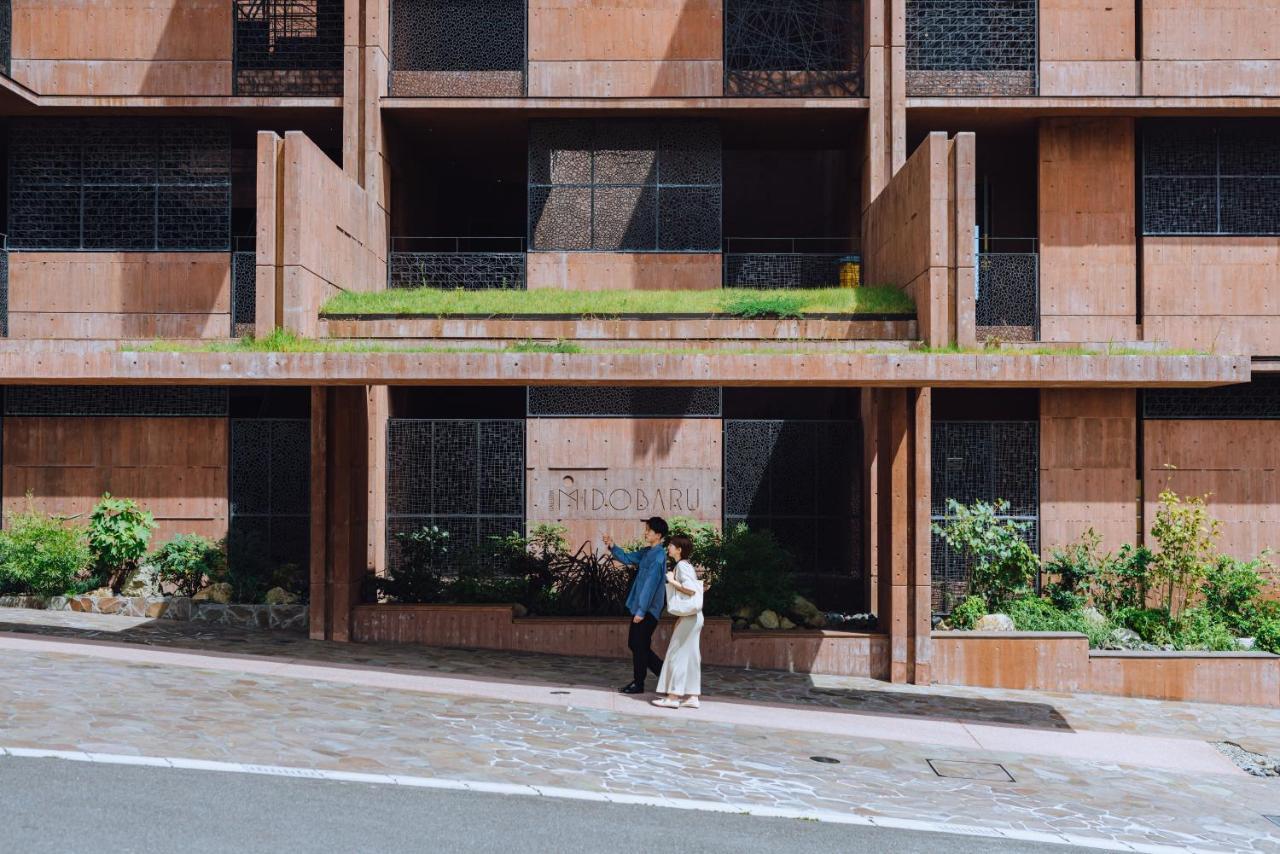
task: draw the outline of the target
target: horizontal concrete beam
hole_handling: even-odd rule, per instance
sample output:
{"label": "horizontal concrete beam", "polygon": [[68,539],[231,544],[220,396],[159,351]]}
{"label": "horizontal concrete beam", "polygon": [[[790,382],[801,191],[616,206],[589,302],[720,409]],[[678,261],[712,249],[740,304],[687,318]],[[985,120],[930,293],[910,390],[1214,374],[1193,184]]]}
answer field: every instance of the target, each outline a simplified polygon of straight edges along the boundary
{"label": "horizontal concrete beam", "polygon": [[122,351],[58,342],[59,346],[30,346],[37,342],[22,342],[22,347],[0,346],[0,384],[229,384],[339,385],[360,384],[417,385],[546,385],[735,386],[1028,387],[1110,387],[1211,386],[1247,382],[1251,376],[1248,356],[1095,356],[880,353],[743,354],[739,353],[653,354],[568,354],[491,352],[362,353],[154,352]]}

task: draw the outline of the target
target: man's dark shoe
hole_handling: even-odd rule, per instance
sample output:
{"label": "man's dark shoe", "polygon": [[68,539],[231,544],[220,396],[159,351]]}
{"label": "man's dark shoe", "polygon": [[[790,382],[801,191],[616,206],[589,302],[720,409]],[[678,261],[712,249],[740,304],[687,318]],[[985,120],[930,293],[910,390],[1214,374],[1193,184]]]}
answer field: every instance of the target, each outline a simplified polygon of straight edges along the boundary
{"label": "man's dark shoe", "polygon": [[620,693],[629,694],[640,694],[645,692],[644,684],[642,683],[632,682],[619,689]]}

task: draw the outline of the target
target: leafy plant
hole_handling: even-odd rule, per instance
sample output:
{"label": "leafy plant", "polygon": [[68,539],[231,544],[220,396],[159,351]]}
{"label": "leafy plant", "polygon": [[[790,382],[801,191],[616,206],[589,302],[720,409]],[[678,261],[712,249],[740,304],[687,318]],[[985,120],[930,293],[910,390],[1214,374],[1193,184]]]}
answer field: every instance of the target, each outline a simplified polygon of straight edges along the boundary
{"label": "leafy plant", "polygon": [[794,604],[796,594],[794,557],[779,544],[770,530],[751,530],[744,524],[740,523],[727,530],[721,541],[718,560],[706,567],[710,583],[705,594],[705,607],[708,613],[727,616],[743,607],[757,613],[767,610],[784,613]]}
{"label": "leafy plant", "polygon": [[954,628],[964,630],[972,630],[978,621],[988,613],[985,599],[980,596],[969,596],[953,608],[950,615],[949,621]]}
{"label": "leafy plant", "polygon": [[625,603],[631,580],[631,573],[605,552],[598,552],[585,542],[574,554],[558,554],[552,561],[553,583],[544,589],[535,604],[537,611],[546,614],[585,616],[614,616],[626,614]]}
{"label": "leafy plant", "polygon": [[191,534],[177,534],[149,557],[154,570],[154,583],[160,588],[159,592],[170,589],[180,596],[193,596],[208,583],[215,581],[226,571],[226,556],[222,545],[202,536]]}
{"label": "leafy plant", "polygon": [[1221,524],[1208,513],[1204,497],[1182,497],[1167,488],[1159,494],[1159,504],[1152,527],[1152,535],[1159,547],[1151,564],[1152,577],[1162,586],[1165,607],[1174,619],[1185,604],[1189,586],[1203,578],[1217,559],[1215,543]]}
{"label": "leafy plant", "polygon": [[1044,567],[1045,574],[1051,579],[1044,585],[1044,594],[1059,610],[1068,611],[1083,608],[1090,600],[1090,594],[1102,575],[1107,562],[1107,556],[1101,553],[1101,537],[1091,528],[1084,533],[1079,541],[1064,548],[1055,548]]}
{"label": "leafy plant", "polygon": [[68,525],[65,521],[42,513],[29,506],[26,511],[8,514],[6,530],[0,531],[0,593],[48,597],[68,593],[74,586],[78,575],[84,574],[92,560],[84,529]]}
{"label": "leafy plant", "polygon": [[1027,596],[1009,602],[1005,609],[1018,631],[1039,632],[1077,632],[1087,636],[1091,647],[1098,648],[1109,638],[1115,627],[1108,621],[1090,620],[1080,608],[1062,610],[1047,599],[1035,596]]}
{"label": "leafy plant", "polygon": [[1265,553],[1252,561],[1242,562],[1222,554],[1207,572],[1201,587],[1203,606],[1207,611],[1239,634],[1246,634],[1259,613],[1259,598],[1266,583],[1261,571],[1269,566]]}
{"label": "leafy plant", "polygon": [[1255,622],[1251,629],[1251,633],[1254,638],[1256,649],[1280,655],[1280,616],[1269,616]]}
{"label": "leafy plant", "polygon": [[1126,607],[1116,611],[1112,618],[1116,623],[1133,631],[1145,642],[1161,646],[1173,644],[1172,620],[1166,608],[1155,608]]}
{"label": "leafy plant", "polygon": [[1227,624],[1216,615],[1204,607],[1187,609],[1177,621],[1173,637],[1173,644],[1180,649],[1223,651],[1230,651],[1238,648],[1235,635]]}
{"label": "leafy plant", "polygon": [[1008,508],[1007,501],[999,500],[992,504],[978,500],[968,507],[952,499],[947,499],[947,519],[942,524],[934,523],[933,530],[952,548],[956,549],[971,566],[968,594],[983,597],[992,611],[998,611],[1005,603],[1026,593],[1039,567],[1039,560],[1023,537],[1029,525],[1017,521],[996,518]]}
{"label": "leafy plant", "polygon": [[701,521],[689,517],[679,516],[669,520],[671,536],[687,536],[693,544],[693,552],[689,559],[694,565],[713,570],[719,569],[723,562],[723,538],[719,530],[713,523]]}
{"label": "leafy plant", "polygon": [[1113,614],[1121,610],[1136,610],[1145,608],[1151,583],[1151,566],[1155,556],[1147,547],[1124,544],[1115,557],[1107,559],[1099,575],[1094,595],[1094,602],[1104,613]]}
{"label": "leafy plant", "polygon": [[400,550],[400,559],[398,565],[389,569],[387,575],[378,582],[380,590],[396,601],[404,603],[428,603],[441,601],[444,593],[443,575],[447,571],[451,545],[449,532],[433,524],[413,531],[403,532],[396,535]]}
{"label": "leafy plant", "polygon": [[88,543],[98,567],[103,573],[112,592],[118,595],[125,582],[137,569],[146,552],[155,523],[151,513],[140,509],[136,503],[129,499],[114,498],[107,492],[92,511],[88,533]]}

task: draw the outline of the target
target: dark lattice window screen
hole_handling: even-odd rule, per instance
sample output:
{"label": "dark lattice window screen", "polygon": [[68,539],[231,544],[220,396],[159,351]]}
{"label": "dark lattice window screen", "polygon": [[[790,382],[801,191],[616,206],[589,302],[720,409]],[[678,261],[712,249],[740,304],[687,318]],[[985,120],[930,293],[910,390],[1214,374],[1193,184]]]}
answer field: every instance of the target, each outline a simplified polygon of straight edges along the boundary
{"label": "dark lattice window screen", "polygon": [[532,250],[624,251],[719,251],[721,242],[722,168],[719,124],[707,121],[599,120],[534,121],[530,130],[528,170],[529,244]]}
{"label": "dark lattice window screen", "polygon": [[[1035,551],[1039,549],[1039,424],[1035,421],[933,421],[932,426],[931,477],[931,513],[933,522],[945,522],[947,498],[967,505],[979,500],[991,503],[1001,499],[1010,502],[1004,517],[1026,523],[1025,537]],[[932,538],[932,603],[935,611],[946,612],[965,596],[970,572],[969,565],[936,534]]]}
{"label": "dark lattice window screen", "polygon": [[1142,214],[1144,234],[1230,234],[1261,235],[1280,234],[1280,122],[1272,120],[1158,120],[1144,123],[1142,133]]}
{"label": "dark lattice window screen", "polygon": [[387,430],[387,489],[388,563],[395,568],[399,558],[396,535],[434,524],[450,532],[452,552],[458,565],[485,565],[489,538],[525,529],[525,425],[522,419],[452,420],[414,419],[389,419]]}
{"label": "dark lattice window screen", "polygon": [[342,95],[344,24],[343,0],[234,0],[234,87],[236,95],[259,96],[287,95],[304,96],[338,96]]}
{"label": "dark lattice window screen", "polygon": [[286,563],[302,568],[300,575],[305,579],[309,558],[310,534],[310,422],[306,419],[236,419],[230,421],[230,500],[231,514],[227,549],[233,559],[258,561],[266,558],[266,572]]}
{"label": "dark lattice window screen", "polygon": [[12,0],[0,0],[0,64],[0,71],[6,76],[11,76],[12,32]]}
{"label": "dark lattice window screen", "polygon": [[609,387],[537,386],[528,388],[527,413],[530,417],[672,417],[693,418],[720,417],[722,410],[722,396],[720,387]]}
{"label": "dark lattice window screen", "polygon": [[856,97],[862,93],[862,3],[855,0],[725,0],[725,91],[727,95],[748,96],[833,96]]}
{"label": "dark lattice window screen", "polygon": [[224,416],[228,414],[228,393],[225,387],[200,386],[10,386],[4,396],[4,414],[11,416]]}
{"label": "dark lattice window screen", "polygon": [[389,260],[389,286],[393,288],[407,288],[428,287],[444,289],[484,290],[491,289],[513,289],[522,290],[526,288],[526,255],[522,252],[404,252],[392,251]]}
{"label": "dark lattice window screen", "polygon": [[232,335],[239,336],[251,333],[256,319],[256,253],[252,251],[235,251],[232,255]]}
{"label": "dark lattice window screen", "polygon": [[907,49],[906,58],[908,95],[1035,95],[1038,87],[1038,45],[1037,0],[906,0]]}
{"label": "dark lattice window screen", "polygon": [[229,136],[225,124],[188,120],[127,119],[30,119],[14,121],[9,132],[9,247],[15,249],[94,250],[225,250],[230,249],[231,177]]}
{"label": "dark lattice window screen", "polygon": [[1255,374],[1250,383],[1208,388],[1154,388],[1141,391],[1143,418],[1151,420],[1269,420],[1280,419],[1280,377]]}
{"label": "dark lattice window screen", "polygon": [[494,97],[523,95],[525,91],[527,0],[393,0],[392,17],[391,94],[401,96],[451,96]]}
{"label": "dark lattice window screen", "polygon": [[793,554],[820,607],[850,611],[865,607],[863,586],[862,533],[862,435],[857,421],[726,420],[724,424],[724,519],[726,527],[743,521],[752,529],[770,529],[781,544]]}
{"label": "dark lattice window screen", "polygon": [[0,248],[0,337],[7,337],[9,333],[8,328],[8,284],[9,272],[8,253],[6,249]]}
{"label": "dark lattice window screen", "polygon": [[998,337],[1004,340],[1036,340],[1039,336],[1039,310],[1038,253],[982,253],[977,256],[977,297],[975,305],[975,319],[980,337]]}

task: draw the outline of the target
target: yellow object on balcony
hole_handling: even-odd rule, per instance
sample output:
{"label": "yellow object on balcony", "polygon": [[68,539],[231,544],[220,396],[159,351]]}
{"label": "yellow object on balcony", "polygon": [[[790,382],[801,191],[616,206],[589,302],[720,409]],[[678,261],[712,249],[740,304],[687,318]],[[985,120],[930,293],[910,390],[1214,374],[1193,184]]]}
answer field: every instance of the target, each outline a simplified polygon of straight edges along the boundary
{"label": "yellow object on balcony", "polygon": [[860,287],[861,283],[860,269],[861,265],[859,256],[848,256],[840,259],[839,268],[839,283],[841,288],[853,288]]}

